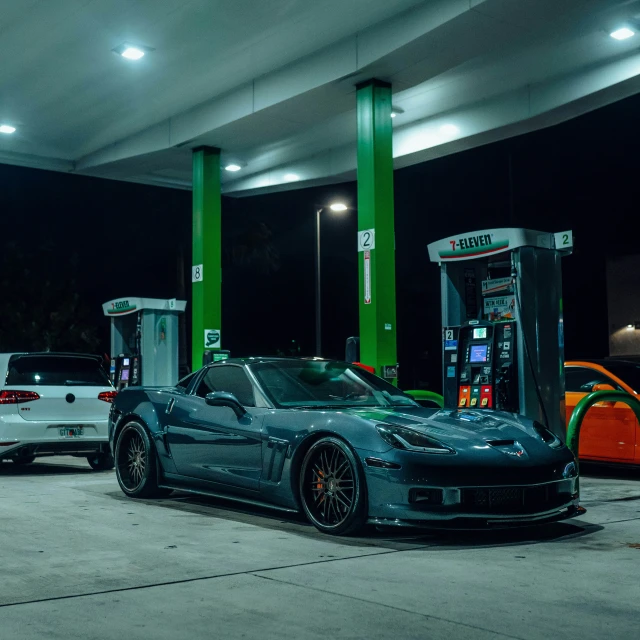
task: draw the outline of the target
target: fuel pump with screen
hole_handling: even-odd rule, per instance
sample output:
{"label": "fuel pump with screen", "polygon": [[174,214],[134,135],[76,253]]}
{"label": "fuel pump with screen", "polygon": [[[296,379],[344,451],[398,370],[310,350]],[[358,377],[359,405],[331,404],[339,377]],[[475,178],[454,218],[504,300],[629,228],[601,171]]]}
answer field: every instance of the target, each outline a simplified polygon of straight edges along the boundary
{"label": "fuel pump with screen", "polygon": [[565,438],[564,381],[564,356],[562,323],[561,256],[571,252],[573,244],[571,231],[556,234],[513,228],[484,230],[443,239],[429,245],[430,260],[440,264],[443,336],[443,393],[446,409],[493,409],[517,413],[542,422],[558,436]]}

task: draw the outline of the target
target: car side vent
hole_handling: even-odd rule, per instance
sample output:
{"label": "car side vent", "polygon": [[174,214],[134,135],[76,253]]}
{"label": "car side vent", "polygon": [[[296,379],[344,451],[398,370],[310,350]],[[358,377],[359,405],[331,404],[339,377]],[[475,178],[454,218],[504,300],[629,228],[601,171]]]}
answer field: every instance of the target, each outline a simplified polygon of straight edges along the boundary
{"label": "car side vent", "polygon": [[266,446],[272,451],[267,455],[268,461],[268,465],[266,471],[266,481],[277,483],[281,480],[283,469],[289,448],[289,441],[270,437]]}
{"label": "car side vent", "polygon": [[489,440],[485,442],[490,446],[497,447],[512,446],[516,443],[515,442],[514,440]]}

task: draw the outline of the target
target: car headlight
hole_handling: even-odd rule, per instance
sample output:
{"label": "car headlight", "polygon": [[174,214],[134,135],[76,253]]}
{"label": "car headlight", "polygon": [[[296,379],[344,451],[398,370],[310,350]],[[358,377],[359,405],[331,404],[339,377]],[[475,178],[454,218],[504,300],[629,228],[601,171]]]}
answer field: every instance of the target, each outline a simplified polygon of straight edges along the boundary
{"label": "car headlight", "polygon": [[376,429],[385,442],[395,448],[419,452],[437,454],[451,454],[456,453],[454,449],[429,436],[412,429],[393,425],[381,424],[377,424]]}
{"label": "car headlight", "polygon": [[546,427],[537,421],[533,420],[533,427],[536,432],[541,439],[552,448],[556,449],[562,447],[563,445],[562,441]]}

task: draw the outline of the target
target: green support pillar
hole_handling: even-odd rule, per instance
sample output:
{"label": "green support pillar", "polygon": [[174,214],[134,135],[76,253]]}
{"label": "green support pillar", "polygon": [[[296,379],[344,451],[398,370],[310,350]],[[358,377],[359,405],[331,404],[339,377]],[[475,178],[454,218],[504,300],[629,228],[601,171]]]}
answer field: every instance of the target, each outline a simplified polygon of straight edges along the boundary
{"label": "green support pillar", "polygon": [[[383,367],[397,365],[395,254],[391,98],[391,85],[377,80],[372,80],[357,86],[357,122],[358,144],[357,148],[359,281],[360,359],[362,363],[375,367],[377,375],[383,375]],[[367,251],[366,246],[374,246]],[[371,229],[375,233],[367,234]]]}
{"label": "green support pillar", "polygon": [[221,252],[221,197],[220,174],[220,150],[212,147],[200,147],[193,150],[193,209],[192,252],[192,371],[201,367],[205,349],[221,349],[221,283],[222,275]]}

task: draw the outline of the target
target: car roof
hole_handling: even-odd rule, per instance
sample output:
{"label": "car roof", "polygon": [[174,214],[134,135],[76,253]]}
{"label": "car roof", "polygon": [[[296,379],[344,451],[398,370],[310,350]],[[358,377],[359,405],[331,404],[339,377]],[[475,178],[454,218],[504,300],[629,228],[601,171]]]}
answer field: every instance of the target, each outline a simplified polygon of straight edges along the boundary
{"label": "car roof", "polygon": [[640,356],[637,357],[631,356],[624,358],[616,358],[618,357],[603,359],[576,359],[565,362],[565,366],[579,366],[585,364],[594,364],[605,368],[610,365],[615,364],[638,366],[640,360]]}
{"label": "car roof", "polygon": [[269,356],[251,356],[253,357],[232,358],[212,363],[209,366],[225,364],[235,364],[248,365],[260,363],[285,362],[305,362],[312,361],[337,362],[337,360],[309,357],[291,357]]}
{"label": "car roof", "polygon": [[0,355],[5,356],[11,357],[16,356],[36,356],[40,357],[45,356],[55,356],[59,357],[64,356],[83,357],[95,359],[102,359],[101,355],[86,353],[64,352],[43,351],[41,352],[22,352],[4,353]]}

